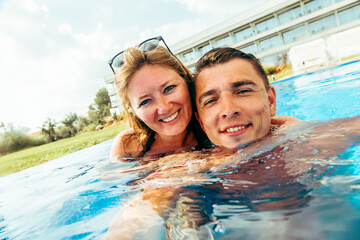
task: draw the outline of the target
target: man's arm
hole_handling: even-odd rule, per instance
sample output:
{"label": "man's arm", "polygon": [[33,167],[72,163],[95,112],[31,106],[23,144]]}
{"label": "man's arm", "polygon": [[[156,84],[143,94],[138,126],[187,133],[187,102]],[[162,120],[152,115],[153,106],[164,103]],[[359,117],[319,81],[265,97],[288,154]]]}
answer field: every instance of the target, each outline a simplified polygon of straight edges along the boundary
{"label": "man's arm", "polygon": [[294,117],[282,115],[276,115],[273,117],[271,117],[271,124],[274,125],[280,126],[286,124],[284,125],[289,125],[296,122],[301,121],[300,119]]}

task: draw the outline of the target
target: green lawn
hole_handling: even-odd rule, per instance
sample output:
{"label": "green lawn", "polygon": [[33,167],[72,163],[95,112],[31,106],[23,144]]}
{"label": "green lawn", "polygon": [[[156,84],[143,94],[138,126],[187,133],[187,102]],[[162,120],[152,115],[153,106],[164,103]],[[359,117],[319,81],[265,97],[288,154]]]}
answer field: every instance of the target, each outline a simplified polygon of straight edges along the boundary
{"label": "green lawn", "polygon": [[55,142],[35,147],[30,148],[6,155],[0,157],[0,176],[13,173],[45,162],[62,156],[94,145],[113,138],[120,132],[126,128],[127,128],[127,124],[121,124],[116,126],[111,127],[98,131],[94,132],[90,132],[80,133],[74,137],[60,140]]}

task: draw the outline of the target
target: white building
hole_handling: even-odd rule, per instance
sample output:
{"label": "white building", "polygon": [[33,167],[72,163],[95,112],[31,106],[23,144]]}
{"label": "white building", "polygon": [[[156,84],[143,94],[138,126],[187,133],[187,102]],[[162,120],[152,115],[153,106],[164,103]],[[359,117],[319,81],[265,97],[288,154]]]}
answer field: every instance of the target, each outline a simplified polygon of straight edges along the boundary
{"label": "white building", "polygon": [[117,92],[114,80],[114,74],[109,74],[104,77],[104,80],[106,84],[106,88],[107,88],[110,99],[112,105],[112,109],[110,109],[112,116],[114,113],[114,112],[118,115],[120,114],[123,109],[121,103],[119,96]]}
{"label": "white building", "polygon": [[[266,2],[255,8],[218,24],[177,43],[171,46],[171,49],[184,63],[188,67],[193,71],[196,62],[202,55],[211,49],[217,47],[228,46],[236,48],[248,53],[252,53],[261,60],[264,65],[272,65],[277,61],[278,57],[288,52],[293,47],[313,41],[323,37],[326,42],[327,38],[337,33],[360,26],[360,0],[272,0]],[[357,38],[353,38],[353,42],[359,42]]]}

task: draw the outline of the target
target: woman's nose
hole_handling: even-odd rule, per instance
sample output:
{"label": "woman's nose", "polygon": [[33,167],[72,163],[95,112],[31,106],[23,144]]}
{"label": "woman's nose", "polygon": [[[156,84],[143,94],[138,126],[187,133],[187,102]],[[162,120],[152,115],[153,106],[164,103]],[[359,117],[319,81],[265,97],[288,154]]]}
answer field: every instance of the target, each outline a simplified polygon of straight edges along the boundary
{"label": "woman's nose", "polygon": [[166,99],[166,97],[161,97],[158,101],[157,107],[158,113],[159,114],[166,114],[170,111],[172,106],[171,102]]}

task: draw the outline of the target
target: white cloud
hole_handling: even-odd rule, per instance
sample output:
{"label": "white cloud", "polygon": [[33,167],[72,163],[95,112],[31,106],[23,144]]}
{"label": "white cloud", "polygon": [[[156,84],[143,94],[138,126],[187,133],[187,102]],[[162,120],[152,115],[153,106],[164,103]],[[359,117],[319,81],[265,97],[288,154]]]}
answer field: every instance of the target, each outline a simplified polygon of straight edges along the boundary
{"label": "white cloud", "polygon": [[[112,0],[104,2],[80,0],[64,2],[60,0],[23,0],[17,1],[5,0],[1,2],[0,13],[0,121],[17,125],[25,125],[34,129],[49,117],[54,118],[59,122],[68,112],[86,113],[88,105],[92,102],[98,89],[105,86],[102,76],[111,73],[106,61],[119,51],[127,47],[133,46],[147,38],[161,34],[170,46],[185,38],[235,14],[246,1],[224,0],[226,1],[204,0],[193,1],[187,0],[165,0],[161,3],[164,9],[151,9],[152,4],[139,0],[123,2]],[[173,1],[170,7],[180,6],[174,13],[175,22],[168,18],[164,19],[162,14],[151,14],[155,12],[168,11],[166,1]],[[134,8],[142,3],[150,9]],[[184,5],[182,9],[178,2]],[[187,9],[191,10],[190,14]]]}
{"label": "white cloud", "polygon": [[[0,62],[0,79],[1,83],[0,92],[0,100],[1,106],[0,121],[17,125],[25,125],[31,127],[32,131],[36,130],[39,125],[49,117],[54,118],[58,121],[64,118],[66,113],[73,112],[85,115],[88,106],[95,96],[96,91],[104,85],[102,77],[106,74],[106,59],[112,54],[113,38],[108,33],[103,31],[102,23],[97,24],[93,31],[86,33],[78,33],[74,32],[72,25],[67,23],[60,24],[57,28],[40,26],[43,21],[39,21],[39,14],[33,12],[25,18],[21,17],[26,13],[20,8],[10,4],[8,8],[12,9],[12,13],[0,12]],[[35,11],[39,9],[34,5],[28,5],[27,10]]]}
{"label": "white cloud", "polygon": [[241,12],[257,5],[265,0],[255,0],[251,1],[247,0],[221,0],[223,1],[215,0],[175,0],[187,6],[189,10],[197,13],[206,14],[213,14],[214,16],[218,15],[231,17],[233,15]]}
{"label": "white cloud", "polygon": [[169,45],[174,44],[194,34],[194,32],[198,32],[201,31],[207,27],[207,26],[204,22],[199,19],[194,19],[190,20],[177,23],[171,23],[165,24],[157,28],[147,29],[143,31],[139,34],[139,38],[137,41],[137,43],[151,37],[162,35],[165,40],[168,44]]}
{"label": "white cloud", "polygon": [[38,12],[48,13],[48,9],[47,6],[43,5],[36,4],[33,0],[22,0],[20,6],[22,6],[27,12],[34,13],[40,13]]}
{"label": "white cloud", "polygon": [[64,23],[62,24],[58,27],[58,31],[61,33],[70,34],[72,33],[72,26],[69,24]]}
{"label": "white cloud", "polygon": [[21,4],[27,11],[32,12],[36,12],[42,9],[41,8],[41,7],[34,2],[35,1],[29,0],[22,0],[21,3]]}

